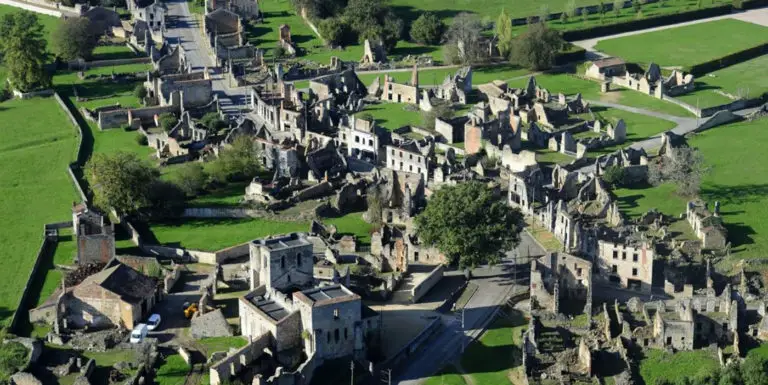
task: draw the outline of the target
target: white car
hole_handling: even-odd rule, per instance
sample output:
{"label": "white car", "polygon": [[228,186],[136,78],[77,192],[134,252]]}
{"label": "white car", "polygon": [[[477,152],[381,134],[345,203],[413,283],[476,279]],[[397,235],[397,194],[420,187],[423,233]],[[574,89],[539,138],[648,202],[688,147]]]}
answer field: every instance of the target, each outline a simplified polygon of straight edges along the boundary
{"label": "white car", "polygon": [[153,330],[157,329],[161,322],[161,316],[158,314],[152,314],[149,318],[147,322],[147,326],[149,331],[153,331]]}
{"label": "white car", "polygon": [[142,323],[136,326],[131,333],[130,338],[130,343],[135,344],[141,343],[148,334],[148,326]]}

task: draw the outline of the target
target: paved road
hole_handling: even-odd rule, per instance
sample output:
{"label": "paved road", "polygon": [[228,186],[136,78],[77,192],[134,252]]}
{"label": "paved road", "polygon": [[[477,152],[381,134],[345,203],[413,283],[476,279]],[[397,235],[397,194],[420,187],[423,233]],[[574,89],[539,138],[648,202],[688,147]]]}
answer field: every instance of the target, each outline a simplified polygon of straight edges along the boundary
{"label": "paved road", "polygon": [[246,103],[247,87],[231,88],[224,79],[220,72],[213,70],[213,61],[209,47],[201,32],[202,24],[198,20],[196,16],[190,13],[186,0],[170,0],[165,3],[168,8],[166,19],[167,25],[166,38],[172,46],[181,44],[186,53],[188,62],[194,71],[209,69],[213,84],[214,93],[218,96],[222,110],[229,115],[235,115]]}
{"label": "paved road", "polygon": [[762,8],[725,15],[702,19],[681,23],[622,33],[573,42],[572,43],[587,50],[587,59],[594,60],[607,55],[594,49],[598,42],[602,40],[611,39],[661,30],[689,25],[730,18],[750,22],[761,25],[768,26],[768,8]]}
{"label": "paved road", "polygon": [[[545,253],[527,233],[521,233],[521,242],[516,251],[509,252],[504,260],[498,266],[478,268],[473,273],[473,282],[480,286],[465,307],[464,318],[465,327],[463,333],[460,320],[452,315],[443,316],[443,328],[427,344],[425,348],[417,353],[407,366],[400,370],[394,383],[402,385],[418,385],[437,372],[447,363],[459,357],[462,345],[466,346],[471,340],[478,337],[485,329],[493,314],[504,304],[515,287],[520,291],[524,288],[514,284],[514,258],[518,250],[521,257],[542,255]],[[527,274],[519,274],[520,282],[525,285]]]}

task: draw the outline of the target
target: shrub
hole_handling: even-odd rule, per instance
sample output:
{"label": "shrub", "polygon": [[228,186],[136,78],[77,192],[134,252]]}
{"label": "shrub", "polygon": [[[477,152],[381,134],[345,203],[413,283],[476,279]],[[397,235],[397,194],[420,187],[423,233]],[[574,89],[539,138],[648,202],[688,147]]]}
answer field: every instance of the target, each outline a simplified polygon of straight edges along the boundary
{"label": "shrub", "polygon": [[136,98],[143,101],[143,100],[147,95],[147,91],[145,87],[141,84],[137,84],[135,88],[134,89],[133,93]]}
{"label": "shrub", "polygon": [[444,28],[443,22],[434,14],[427,12],[418,17],[411,25],[410,36],[416,42],[423,44],[438,44],[441,40]]}
{"label": "shrub", "polygon": [[340,18],[329,18],[320,21],[318,25],[319,32],[328,43],[333,46],[336,45],[343,45],[344,41],[345,33],[345,25]]}
{"label": "shrub", "polygon": [[160,115],[158,119],[160,127],[164,129],[167,132],[171,130],[178,122],[178,118],[174,114],[170,113],[165,113]]}
{"label": "shrub", "polygon": [[612,165],[605,169],[602,177],[603,181],[604,181],[612,186],[619,186],[623,184],[624,180],[624,168],[620,166],[616,165]]}
{"label": "shrub", "polygon": [[146,136],[140,133],[138,133],[135,138],[136,141],[138,145],[144,146],[148,145],[148,140]]}
{"label": "shrub", "polygon": [[557,55],[565,44],[558,32],[550,29],[544,23],[538,23],[529,26],[526,32],[518,38],[513,47],[512,56],[519,65],[531,69],[538,70],[550,68],[555,62]]}

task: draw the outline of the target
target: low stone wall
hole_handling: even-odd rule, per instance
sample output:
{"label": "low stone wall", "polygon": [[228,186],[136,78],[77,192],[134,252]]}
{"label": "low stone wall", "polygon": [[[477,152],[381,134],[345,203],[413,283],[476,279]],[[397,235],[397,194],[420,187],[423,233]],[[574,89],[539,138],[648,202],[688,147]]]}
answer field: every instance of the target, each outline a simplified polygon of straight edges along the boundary
{"label": "low stone wall", "polygon": [[72,70],[80,70],[84,71],[88,69],[102,67],[115,66],[131,64],[138,64],[151,63],[151,59],[148,57],[137,57],[135,58],[114,59],[104,60],[100,60],[80,62],[74,61],[67,63],[69,68]]}
{"label": "low stone wall", "polygon": [[193,364],[192,362],[190,353],[185,349],[180,346],[176,349],[178,353],[185,362],[186,364],[191,366]]}
{"label": "low stone wall", "polygon": [[172,269],[169,273],[165,275],[164,280],[164,294],[170,294],[174,286],[180,277],[181,275],[181,265],[173,265]]}
{"label": "low stone wall", "polygon": [[28,314],[28,309],[33,305],[29,303],[32,289],[35,278],[39,272],[43,260],[47,257],[52,259],[59,232],[55,229],[50,229],[45,225],[43,231],[43,240],[35,257],[35,262],[29,275],[15,311],[8,325],[11,332],[17,334],[19,333],[20,321],[20,317],[25,314]]}
{"label": "low stone wall", "polygon": [[428,293],[430,289],[436,285],[444,276],[445,266],[441,264],[435,268],[423,279],[419,282],[415,284],[411,291],[411,300],[414,304],[426,294]]}
{"label": "low stone wall", "polygon": [[211,365],[209,370],[210,380],[210,385],[219,385],[229,380],[233,376],[240,372],[246,366],[262,355],[265,348],[268,347],[270,340],[270,334],[264,334],[251,341],[246,345],[223,359]]}
{"label": "low stone wall", "polygon": [[71,124],[77,129],[78,133],[77,157],[76,161],[68,165],[67,171],[75,187],[82,202],[88,202],[88,198],[75,173],[75,169],[80,167],[79,161],[84,157],[81,153],[82,150],[83,134],[82,128],[72,112],[58,93],[54,92],[53,97],[67,116]]}
{"label": "low stone wall", "polygon": [[68,7],[58,4],[54,4],[39,0],[28,0],[24,1],[12,0],[0,0],[0,4],[7,5],[33,12],[59,18],[63,17],[65,14],[69,16],[79,16],[79,10],[73,7]]}
{"label": "low stone wall", "polygon": [[22,92],[16,89],[12,89],[12,93],[15,98],[22,99],[28,99],[36,97],[45,97],[50,96],[54,94],[54,89],[47,89],[35,91],[27,92]]}

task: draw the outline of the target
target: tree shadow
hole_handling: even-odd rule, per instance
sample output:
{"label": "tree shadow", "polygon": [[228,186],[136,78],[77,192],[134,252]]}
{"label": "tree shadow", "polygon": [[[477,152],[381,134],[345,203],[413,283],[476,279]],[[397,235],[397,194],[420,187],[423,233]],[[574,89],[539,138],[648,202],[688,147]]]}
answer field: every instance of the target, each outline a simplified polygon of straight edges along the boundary
{"label": "tree shadow", "polygon": [[[392,11],[403,19],[406,23],[410,23],[417,19],[420,16],[426,12],[422,9],[417,8],[410,6],[398,5],[389,7]],[[441,19],[450,19],[461,13],[475,13],[470,10],[434,10],[429,12]]]}
{"label": "tree shadow", "polygon": [[758,202],[768,198],[768,184],[749,184],[734,186],[729,186],[717,184],[709,185],[702,189],[701,195],[706,197],[710,201],[720,201],[722,205],[726,206],[730,204],[741,204]]}

